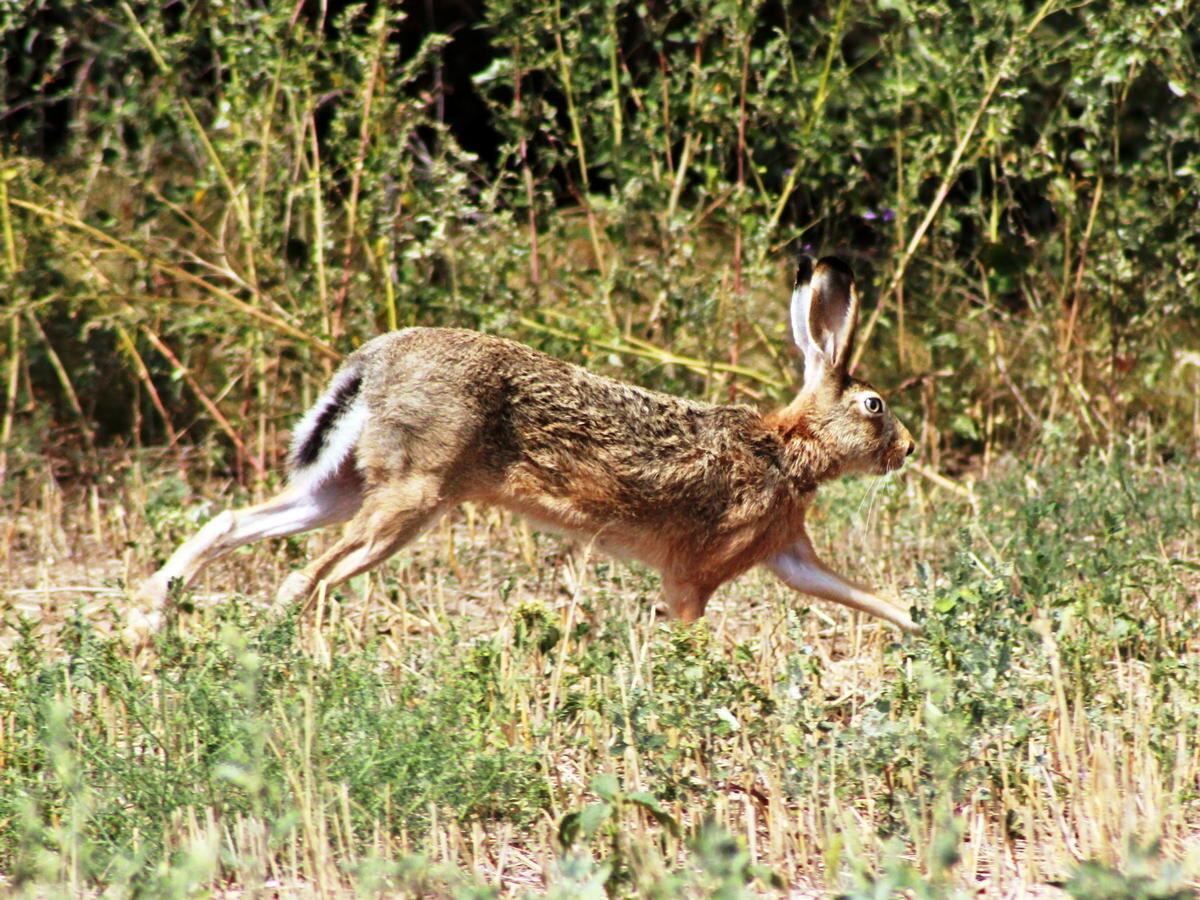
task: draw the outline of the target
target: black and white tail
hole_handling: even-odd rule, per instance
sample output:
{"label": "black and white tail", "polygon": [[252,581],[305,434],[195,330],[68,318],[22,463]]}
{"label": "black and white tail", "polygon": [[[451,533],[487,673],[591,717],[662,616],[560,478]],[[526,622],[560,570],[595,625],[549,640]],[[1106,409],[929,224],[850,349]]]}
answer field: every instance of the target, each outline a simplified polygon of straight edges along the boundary
{"label": "black and white tail", "polygon": [[367,419],[366,405],[360,393],[363,377],[361,361],[353,360],[336,373],[329,386],[300,422],[295,430],[289,455],[289,482],[293,485],[315,487],[335,475],[351,455]]}

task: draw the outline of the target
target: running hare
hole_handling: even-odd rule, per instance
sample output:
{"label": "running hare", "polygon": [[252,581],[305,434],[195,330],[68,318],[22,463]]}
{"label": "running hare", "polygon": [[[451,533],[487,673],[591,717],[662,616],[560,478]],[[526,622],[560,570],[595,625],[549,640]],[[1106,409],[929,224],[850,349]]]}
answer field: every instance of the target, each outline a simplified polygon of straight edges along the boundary
{"label": "running hare", "polygon": [[204,565],[245,543],[349,521],[340,539],[304,569],[293,572],[279,587],[276,610],[311,599],[321,585],[332,586],[383,562],[446,511],[464,500],[506,507],[548,527],[589,539],[605,550],[641,560],[659,571],[670,612],[684,622],[699,618],[716,587],[761,563],[795,589],[883,618],[908,632],[920,630],[903,610],[835,574],[819,560],[805,529],[805,514],[820,483],[848,472],[882,474],[897,469],[914,449],[912,437],[872,388],[847,373],[858,315],[858,297],[850,269],[836,257],[817,261],[801,260],[791,301],[791,329],[804,357],[804,386],[789,406],[766,415],[742,406],[716,406],[681,399],[601,377],[512,341],[464,330],[412,328],[379,336],[353,353],[297,428],[291,450],[289,487],[258,506],[219,514],[177,550],[138,592],[153,610],[131,615],[130,632],[143,637],[157,626],[173,580],[190,583]]}

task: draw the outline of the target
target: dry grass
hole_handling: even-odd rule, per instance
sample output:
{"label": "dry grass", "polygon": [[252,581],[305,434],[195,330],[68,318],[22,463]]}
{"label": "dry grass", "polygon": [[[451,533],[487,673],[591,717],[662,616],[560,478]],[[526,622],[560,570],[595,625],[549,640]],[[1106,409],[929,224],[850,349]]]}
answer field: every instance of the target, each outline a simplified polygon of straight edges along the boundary
{"label": "dry grass", "polygon": [[[937,623],[925,650],[902,645],[887,627],[823,605],[807,609],[765,574],[752,573],[722,591],[695,633],[673,628],[655,612],[653,578],[636,568],[595,558],[490,510],[465,509],[446,519],[386,567],[325,602],[294,638],[318,671],[373,646],[373,664],[398,679],[438,678],[434,659],[499,648],[492,678],[503,710],[489,721],[489,740],[537,758],[544,785],[541,807],[522,817],[470,814],[452,803],[430,804],[419,826],[377,815],[368,830],[346,783],[322,777],[329,767],[311,758],[319,716],[265,713],[267,748],[296,817],[280,838],[268,811],[231,818],[197,806],[175,811],[161,823],[164,843],[178,852],[165,867],[174,892],[260,890],[291,896],[335,894],[366,886],[448,895],[476,881],[511,897],[548,888],[580,896],[579,858],[617,857],[628,875],[620,891],[703,894],[719,883],[694,841],[674,838],[637,802],[616,801],[611,833],[601,829],[566,855],[557,838],[563,817],[596,801],[595,776],[614,773],[626,793],[649,791],[686,837],[712,819],[787,887],[752,889],[796,898],[867,889],[869,871],[898,890],[920,872],[919,896],[1056,897],[1083,860],[1097,860],[1129,877],[1140,863],[1130,839],[1159,840],[1162,858],[1179,864],[1179,886],[1200,874],[1200,700],[1195,695],[1194,583],[1167,579],[1147,587],[1146,604],[1161,611],[1160,631],[1178,627],[1181,640],[1138,649],[1103,636],[1114,610],[1033,608],[1019,628],[1010,669],[990,688],[988,672],[951,661],[964,637]],[[13,485],[0,537],[1,652],[12,675],[21,619],[28,623],[46,664],[65,654],[69,623],[81,617],[102,636],[118,630],[124,585],[147,573],[170,547],[148,527],[148,518],[178,538],[200,493],[226,503],[222,485],[207,485],[181,507],[165,500],[154,469],[126,459],[104,489],[61,489],[47,473]],[[818,533],[839,568],[926,605],[948,594],[949,544],[957,527],[995,543],[998,499],[977,508],[911,473],[864,501],[860,487],[835,485]],[[267,541],[213,565],[191,595],[199,612],[181,617],[181,631],[201,638],[222,628],[212,615],[234,591],[263,602],[300,552],[309,556],[330,537],[319,533],[292,545]],[[29,883],[83,893],[103,889],[86,865],[87,829],[80,825]],[[123,741],[121,709],[113,703],[74,709],[75,721],[100,741]],[[1015,570],[990,571],[1024,549],[1015,534],[989,558],[976,554],[982,580],[1015,581]],[[972,722],[971,692],[1019,700],[1019,706]],[[1195,559],[1197,533],[1173,534],[1163,558]],[[0,769],[19,741],[11,712],[0,720]],[[531,647],[523,632],[548,625],[562,633],[546,652]],[[963,623],[975,645],[999,641],[985,617]],[[930,584],[912,585],[917,562],[933,566]],[[688,708],[688,685],[717,699]],[[1079,642],[1091,640],[1098,658],[1085,666]],[[146,679],[158,677],[153,657],[138,660]],[[7,865],[18,867],[21,848],[9,843]],[[898,684],[921,696],[905,707]],[[612,665],[590,665],[603,650]]]}

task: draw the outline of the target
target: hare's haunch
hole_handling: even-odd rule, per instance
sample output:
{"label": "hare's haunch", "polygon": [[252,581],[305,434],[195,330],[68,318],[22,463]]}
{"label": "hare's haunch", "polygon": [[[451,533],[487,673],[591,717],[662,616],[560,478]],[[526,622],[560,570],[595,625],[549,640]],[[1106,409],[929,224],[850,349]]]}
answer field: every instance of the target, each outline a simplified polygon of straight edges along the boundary
{"label": "hare's haunch", "polygon": [[701,616],[714,589],[753,566],[763,564],[794,588],[880,617],[908,631],[919,630],[903,610],[835,574],[819,560],[805,530],[805,513],[820,482],[849,472],[883,474],[899,467],[914,448],[911,436],[870,386],[849,376],[848,366],[858,315],[858,295],[848,266],[827,257],[816,264],[802,260],[791,302],[792,333],[805,358],[803,389],[789,406],[765,416],[742,406],[716,406],[684,400],[602,377],[508,340],[464,330],[414,328],[379,336],[354,352],[295,430],[287,489],[264,504],[219,514],[177,550],[138,592],[152,608],[131,618],[131,630],[142,636],[157,626],[173,579],[189,584],[206,564],[243,544],[347,521],[343,535],[325,553],[284,580],[276,599],[277,610],[310,601],[321,584],[334,585],[383,562],[448,509],[465,500],[500,506],[658,569],[671,613],[686,622]]}

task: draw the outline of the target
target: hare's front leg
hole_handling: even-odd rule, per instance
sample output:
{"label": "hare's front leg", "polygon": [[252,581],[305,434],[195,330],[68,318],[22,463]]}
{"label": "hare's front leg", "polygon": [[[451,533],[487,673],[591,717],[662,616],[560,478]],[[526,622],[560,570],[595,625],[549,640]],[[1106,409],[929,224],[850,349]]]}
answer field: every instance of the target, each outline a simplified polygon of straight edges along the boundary
{"label": "hare's front leg", "polygon": [[835,573],[819,559],[808,537],[804,535],[790,547],[764,563],[768,568],[790,586],[800,591],[856,609],[886,620],[909,633],[920,633],[921,629],[906,613],[891,603],[875,595],[865,588],[847,580]]}
{"label": "hare's front leg", "polygon": [[670,616],[684,623],[691,623],[703,616],[707,602],[713,592],[713,588],[707,588],[685,578],[664,574],[662,588]]}

